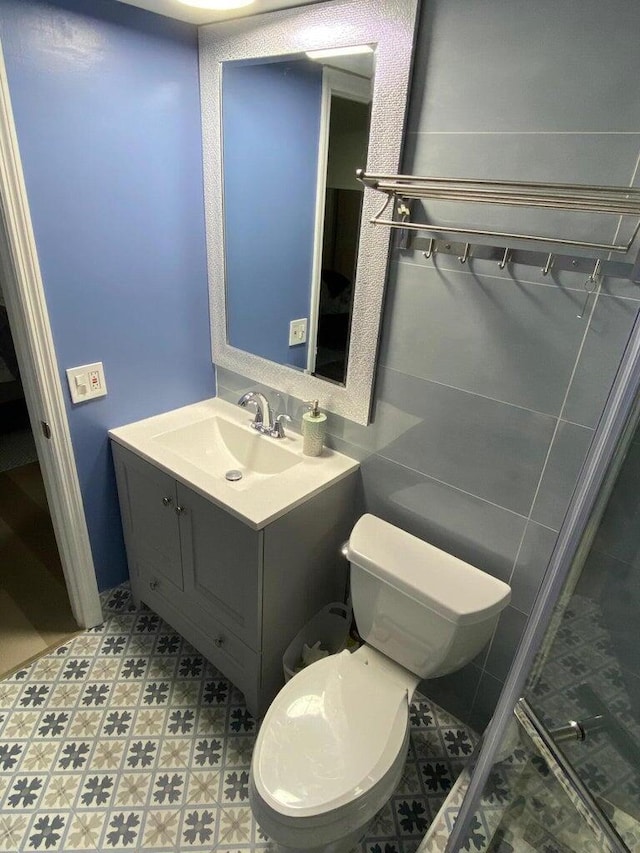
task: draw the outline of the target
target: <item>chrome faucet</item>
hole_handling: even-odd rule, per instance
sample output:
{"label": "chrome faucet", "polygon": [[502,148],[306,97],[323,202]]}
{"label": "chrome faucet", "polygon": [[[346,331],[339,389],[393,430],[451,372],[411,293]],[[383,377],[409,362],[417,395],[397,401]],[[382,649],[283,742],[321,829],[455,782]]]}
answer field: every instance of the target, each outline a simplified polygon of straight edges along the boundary
{"label": "chrome faucet", "polygon": [[237,403],[244,408],[250,404],[255,406],[256,412],[252,427],[261,433],[276,438],[285,438],[284,422],[291,420],[289,416],[285,414],[280,414],[274,419],[271,407],[267,399],[262,393],[251,391],[244,394]]}
{"label": "chrome faucet", "polygon": [[237,403],[244,408],[250,404],[255,405],[256,414],[252,426],[260,432],[270,432],[273,428],[272,414],[270,405],[266,397],[260,392],[251,391],[244,394]]}

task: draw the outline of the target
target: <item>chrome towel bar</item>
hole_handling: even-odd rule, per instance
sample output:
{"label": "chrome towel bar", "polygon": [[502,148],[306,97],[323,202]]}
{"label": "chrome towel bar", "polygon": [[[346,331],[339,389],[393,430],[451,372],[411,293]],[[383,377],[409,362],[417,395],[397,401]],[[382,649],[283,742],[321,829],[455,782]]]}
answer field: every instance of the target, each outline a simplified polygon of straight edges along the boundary
{"label": "chrome towel bar", "polygon": [[[357,179],[367,187],[384,193],[387,197],[383,206],[369,222],[408,232],[426,232],[437,235],[455,234],[470,237],[493,237],[505,241],[525,241],[602,252],[629,253],[640,230],[640,189],[621,187],[557,183],[547,183],[378,174],[357,170]],[[634,217],[637,221],[630,237],[626,242],[604,242],[564,237],[553,237],[536,234],[500,231],[493,229],[445,225],[410,220],[411,199],[432,200],[566,210],[572,212]],[[630,267],[630,280],[640,284],[640,251],[638,257]],[[549,271],[554,257],[550,253],[544,270]],[[460,261],[464,262],[473,255],[466,249]],[[500,268],[507,263],[508,256],[505,249]],[[383,217],[391,205],[391,216]]]}

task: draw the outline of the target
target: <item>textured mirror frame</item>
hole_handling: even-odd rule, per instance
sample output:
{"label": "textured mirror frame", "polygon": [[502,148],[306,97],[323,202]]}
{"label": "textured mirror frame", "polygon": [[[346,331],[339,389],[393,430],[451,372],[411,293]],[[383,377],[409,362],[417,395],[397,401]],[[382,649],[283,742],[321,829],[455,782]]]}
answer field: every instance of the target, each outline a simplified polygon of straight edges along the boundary
{"label": "textured mirror frame", "polygon": [[[399,169],[411,68],[418,0],[331,0],[325,2],[200,27],[199,34],[205,201],[213,363],[300,399],[319,399],[322,408],[362,425],[369,422],[382,308],[390,246],[390,230],[369,224],[382,202],[379,194],[367,188],[364,192],[346,384],[341,386],[237,349],[227,344],[226,315],[221,116],[222,62],[295,54],[309,50],[363,44],[376,44],[375,71],[367,171],[394,175]],[[248,231],[252,212],[247,208]]]}

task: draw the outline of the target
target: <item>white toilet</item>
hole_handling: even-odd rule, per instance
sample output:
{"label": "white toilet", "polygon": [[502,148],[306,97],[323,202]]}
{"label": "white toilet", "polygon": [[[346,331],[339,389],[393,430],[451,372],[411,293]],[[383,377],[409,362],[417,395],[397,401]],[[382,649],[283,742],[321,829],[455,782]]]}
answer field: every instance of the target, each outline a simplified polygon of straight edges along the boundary
{"label": "white toilet", "polygon": [[311,853],[346,853],[363,837],[368,824],[393,793],[403,772],[409,736],[409,705],[417,685],[422,679],[441,676],[459,669],[476,656],[490,638],[499,615],[510,599],[510,586],[374,516],[367,513],[355,525],[345,551],[351,563],[351,593],[357,629],[366,644],[352,654],[346,651],[308,666],[285,685],[273,701],[261,725],[252,759],[250,782],[250,804],[260,828],[283,849]]}

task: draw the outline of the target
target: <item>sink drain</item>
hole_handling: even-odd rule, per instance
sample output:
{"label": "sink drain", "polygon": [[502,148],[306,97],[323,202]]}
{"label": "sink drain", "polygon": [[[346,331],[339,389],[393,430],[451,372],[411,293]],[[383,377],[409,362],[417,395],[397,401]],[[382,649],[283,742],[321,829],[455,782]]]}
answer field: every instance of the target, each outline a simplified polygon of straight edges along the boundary
{"label": "sink drain", "polygon": [[234,482],[238,481],[242,479],[243,475],[241,471],[236,469],[233,469],[226,472],[225,477],[228,481]]}

